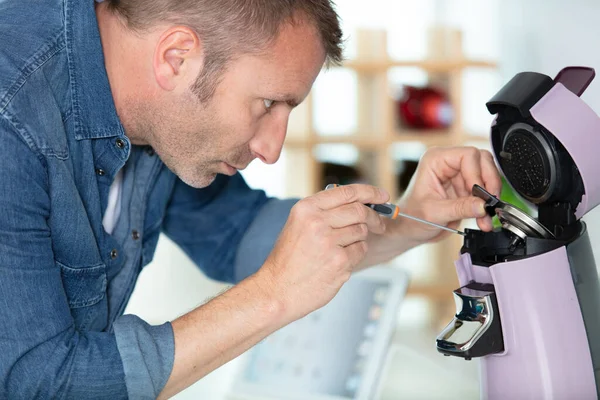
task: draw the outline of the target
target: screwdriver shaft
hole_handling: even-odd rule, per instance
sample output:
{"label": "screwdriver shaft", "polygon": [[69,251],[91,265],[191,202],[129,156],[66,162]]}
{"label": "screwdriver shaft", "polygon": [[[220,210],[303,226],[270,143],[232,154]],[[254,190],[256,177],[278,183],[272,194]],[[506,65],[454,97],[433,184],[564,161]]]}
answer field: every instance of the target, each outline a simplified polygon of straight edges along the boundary
{"label": "screwdriver shaft", "polygon": [[454,233],[464,236],[466,236],[466,233],[455,229],[451,228],[438,224],[422,219],[400,212],[399,211],[398,215],[403,217],[408,218],[421,223],[427,224],[434,227]]}
{"label": "screwdriver shaft", "polygon": [[[379,214],[383,216],[388,218],[395,219],[400,216],[425,224],[444,230],[464,236],[467,236],[464,232],[441,225],[403,213],[399,211],[400,209],[398,206],[390,203],[383,204],[364,204],[368,207],[371,208]],[[326,186],[325,191],[339,186],[336,184],[330,184]]]}

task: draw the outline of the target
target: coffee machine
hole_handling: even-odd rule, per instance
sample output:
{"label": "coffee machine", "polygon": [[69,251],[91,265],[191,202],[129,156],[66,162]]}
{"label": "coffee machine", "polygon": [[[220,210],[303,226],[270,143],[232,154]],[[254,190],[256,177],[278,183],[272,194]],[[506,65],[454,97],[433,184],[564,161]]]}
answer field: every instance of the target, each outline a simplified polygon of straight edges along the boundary
{"label": "coffee machine", "polygon": [[473,187],[473,194],[485,200],[486,210],[490,216],[496,216],[502,225],[490,232],[468,229],[458,258],[455,263],[460,285],[453,293],[457,314],[436,339],[437,350],[444,355],[480,360],[481,399],[574,399],[583,400],[600,398],[600,289],[597,271],[586,225],[580,218],[600,203],[600,118],[580,97],[596,75],[592,68],[566,67],[554,78],[535,72],[518,73],[487,104],[488,111],[495,116],[491,128],[491,146],[496,163],[507,181],[535,210],[531,215],[493,195],[480,186]]}

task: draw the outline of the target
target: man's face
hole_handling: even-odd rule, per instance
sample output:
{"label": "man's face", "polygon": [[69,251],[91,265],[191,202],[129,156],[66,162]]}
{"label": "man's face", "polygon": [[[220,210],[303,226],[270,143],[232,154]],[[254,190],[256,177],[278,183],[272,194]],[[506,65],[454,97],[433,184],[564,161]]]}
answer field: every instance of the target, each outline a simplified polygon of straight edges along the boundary
{"label": "man's face", "polygon": [[275,163],[279,158],[286,133],[288,120],[292,108],[307,96],[325,60],[325,54],[316,30],[308,23],[283,26],[279,37],[263,54],[242,56],[229,62],[214,95],[208,102],[200,103],[195,94],[188,90],[161,102],[148,110],[138,112],[137,130],[145,130],[144,135],[167,166],[185,182],[194,187],[207,187],[218,173],[232,175],[243,169],[255,158],[269,164]]}

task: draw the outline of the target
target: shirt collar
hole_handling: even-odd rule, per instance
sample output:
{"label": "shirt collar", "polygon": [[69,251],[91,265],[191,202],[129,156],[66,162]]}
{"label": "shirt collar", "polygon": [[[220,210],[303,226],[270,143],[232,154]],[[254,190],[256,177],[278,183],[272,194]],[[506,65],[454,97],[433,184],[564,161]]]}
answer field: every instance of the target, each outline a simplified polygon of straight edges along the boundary
{"label": "shirt collar", "polygon": [[124,136],[124,130],[117,114],[104,63],[104,58],[96,16],[94,2],[90,0],[67,0],[66,15],[66,38],[73,105],[73,115],[75,126],[75,136],[77,140],[86,139],[105,138],[117,136]]}

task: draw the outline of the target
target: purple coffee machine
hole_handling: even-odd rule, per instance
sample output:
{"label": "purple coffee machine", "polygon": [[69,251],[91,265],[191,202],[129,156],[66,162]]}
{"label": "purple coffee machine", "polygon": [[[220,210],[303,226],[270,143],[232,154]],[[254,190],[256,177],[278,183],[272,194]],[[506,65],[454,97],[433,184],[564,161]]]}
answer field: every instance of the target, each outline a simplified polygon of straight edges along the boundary
{"label": "purple coffee machine", "polygon": [[580,218],[600,203],[600,118],[580,97],[596,75],[592,68],[570,67],[562,70],[555,79],[539,73],[527,72],[517,74],[487,104],[489,112],[495,116],[491,131],[492,150],[499,168],[513,189],[538,209],[535,218],[492,195],[479,186],[473,187],[473,194],[484,199],[489,216],[497,216],[503,226],[490,232],[467,228],[459,258],[455,263],[461,287],[453,292],[456,305],[455,317],[436,339],[437,350],[445,355],[481,359],[481,399],[572,399],[583,400],[599,398],[600,356],[600,289],[597,271],[586,226]]}

